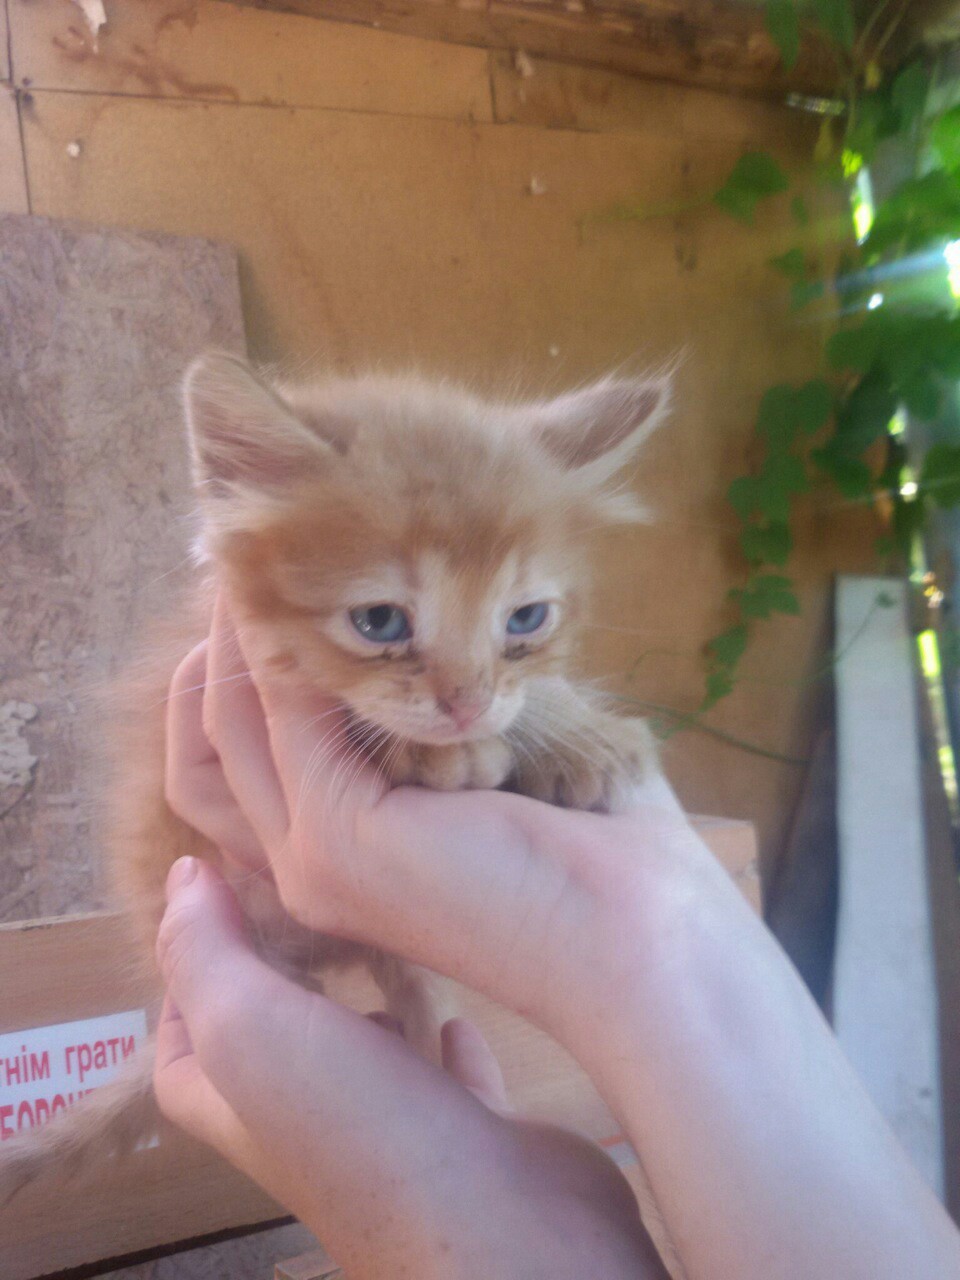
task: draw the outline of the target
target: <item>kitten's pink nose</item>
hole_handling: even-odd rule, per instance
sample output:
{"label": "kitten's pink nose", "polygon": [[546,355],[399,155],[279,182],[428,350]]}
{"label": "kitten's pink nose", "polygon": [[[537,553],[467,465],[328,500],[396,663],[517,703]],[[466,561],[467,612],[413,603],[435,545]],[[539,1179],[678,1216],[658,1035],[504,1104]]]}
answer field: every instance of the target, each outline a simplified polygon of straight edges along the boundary
{"label": "kitten's pink nose", "polygon": [[463,730],[475,721],[490,707],[492,700],[491,695],[482,695],[471,698],[454,698],[448,699],[438,698],[437,705],[441,712],[453,719],[458,729]]}

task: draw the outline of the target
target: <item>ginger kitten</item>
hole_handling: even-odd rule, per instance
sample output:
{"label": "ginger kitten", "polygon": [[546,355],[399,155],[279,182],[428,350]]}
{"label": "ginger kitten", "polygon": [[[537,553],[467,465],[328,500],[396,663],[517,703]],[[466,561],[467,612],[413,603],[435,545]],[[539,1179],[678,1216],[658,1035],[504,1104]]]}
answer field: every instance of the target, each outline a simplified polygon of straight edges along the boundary
{"label": "ginger kitten", "polygon": [[[506,787],[548,802],[584,809],[617,810],[656,758],[645,722],[616,716],[569,672],[579,624],[587,607],[587,537],[596,527],[640,518],[640,506],[616,485],[617,475],[667,410],[668,380],[611,378],[546,402],[521,404],[486,403],[459,389],[410,377],[370,377],[300,386],[271,386],[233,356],[212,352],[194,363],[184,383],[188,431],[202,521],[198,553],[205,579],[171,632],[121,689],[110,855],[120,896],[151,966],[167,871],[176,858],[188,852],[222,863],[219,854],[171,812],[164,797],[163,714],[171,674],[189,646],[206,634],[215,588],[226,587],[238,628],[255,627],[273,648],[272,663],[283,676],[333,693],[349,707],[354,749],[370,756],[395,785],[416,784],[442,789]],[[129,1150],[157,1125],[151,1085],[152,1055],[145,1053],[125,1076],[91,1094],[58,1120],[0,1145],[0,1203],[48,1168],[68,1173],[109,1152]],[[268,881],[233,875],[234,885],[269,960],[309,984],[328,964],[366,962],[414,1044],[431,1053],[443,1016],[442,1001],[426,973],[367,948],[310,933],[286,918]]]}

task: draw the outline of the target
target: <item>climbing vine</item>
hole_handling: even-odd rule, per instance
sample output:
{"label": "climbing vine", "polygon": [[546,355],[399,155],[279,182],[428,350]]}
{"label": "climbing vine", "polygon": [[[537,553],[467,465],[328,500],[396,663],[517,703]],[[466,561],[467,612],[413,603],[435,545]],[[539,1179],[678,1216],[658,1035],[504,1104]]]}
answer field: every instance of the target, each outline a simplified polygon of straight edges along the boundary
{"label": "climbing vine", "polygon": [[[854,233],[836,261],[828,260],[833,247],[810,249],[808,204],[772,156],[757,151],[743,154],[720,189],[690,203],[694,207],[708,204],[749,225],[761,200],[786,201],[799,243],[768,262],[788,290],[790,306],[798,312],[820,299],[830,299],[840,318],[824,349],[822,375],[801,385],[778,383],[763,394],[755,421],[756,466],[731,482],[726,496],[737,517],[744,569],[739,584],[728,593],[728,625],[706,646],[706,685],[700,711],[706,711],[731,692],[755,626],[776,614],[797,614],[800,607],[788,570],[794,539],[793,518],[796,499],[815,486],[832,486],[844,500],[875,503],[887,518],[880,554],[908,557],[932,508],[960,505],[960,439],[924,446],[907,425],[939,422],[955,400],[960,365],[960,191],[960,92],[940,75],[946,54],[917,51],[898,63],[890,57],[909,6],[901,0],[879,0],[858,29],[850,0],[767,0],[765,23],[787,70],[797,62],[803,38],[818,39],[829,46],[837,71],[833,95],[799,104],[819,113],[821,122],[812,161],[818,182],[843,192],[850,201]],[[883,172],[899,175],[883,190],[872,191],[871,174],[879,154]],[[617,217],[650,217],[661,211],[620,207]]]}

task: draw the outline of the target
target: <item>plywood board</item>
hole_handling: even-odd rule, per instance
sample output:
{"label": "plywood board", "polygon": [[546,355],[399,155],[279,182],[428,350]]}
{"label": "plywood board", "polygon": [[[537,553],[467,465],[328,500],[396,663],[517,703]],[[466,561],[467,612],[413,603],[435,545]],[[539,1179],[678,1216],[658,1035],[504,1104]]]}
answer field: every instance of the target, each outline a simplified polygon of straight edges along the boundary
{"label": "plywood board", "polygon": [[944,1180],[937,993],[928,874],[915,656],[908,620],[908,584],[891,578],[844,578],[837,587],[837,635],[840,648],[857,640],[837,669],[839,896],[832,1002],[834,1028],[840,1044],[879,1109],[927,1182],[942,1197]]}
{"label": "plywood board", "polygon": [[[617,201],[681,199],[722,180],[742,151],[742,130],[717,135],[707,109],[683,114],[687,90],[674,89],[673,115],[650,116],[636,132],[601,134],[325,111],[38,92],[24,122],[33,208],[44,213],[221,238],[239,247],[245,311],[253,353],[298,369],[417,366],[494,391],[558,389],[618,367],[660,363],[683,352],[675,416],[644,453],[636,482],[656,513],[653,526],[619,534],[602,543],[602,585],[588,630],[585,665],[624,693],[687,711],[702,693],[701,646],[725,624],[725,596],[736,568],[734,518],[723,497],[728,483],[745,465],[756,404],[771,381],[807,378],[821,357],[818,326],[790,315],[780,281],[765,262],[782,248],[787,207],[762,212],[753,231],[711,210],[637,224],[582,222]],[[800,523],[796,572],[803,617],[759,627],[740,690],[710,718],[720,731],[775,754],[758,756],[698,733],[670,740],[667,763],[688,807],[755,819],[767,859],[776,856],[803,772],[774,756],[803,758],[817,712],[819,689],[803,684],[824,661],[831,571],[872,564],[872,521],[863,508],[809,508]],[[750,135],[793,169],[804,169],[811,140],[807,126],[784,112]],[[83,148],[75,160],[65,150],[73,139]],[[530,194],[536,177],[545,194]]]}
{"label": "plywood board", "polygon": [[29,208],[16,98],[12,90],[0,84],[0,213],[27,213]]}
{"label": "plywood board", "polygon": [[216,0],[184,5],[183,0],[128,0],[110,7],[108,21],[95,41],[72,0],[11,0],[11,34],[17,82],[24,87],[214,100],[275,106],[313,106],[478,120],[491,119],[491,97],[487,54],[481,50],[256,9],[245,9]]}
{"label": "plywood board", "polygon": [[101,901],[95,811],[103,789],[95,747],[101,719],[94,692],[125,658],[145,614],[168,599],[189,544],[188,479],[178,394],[184,367],[197,350],[210,342],[243,350],[235,255],[229,249],[206,241],[64,225],[38,218],[7,216],[0,218],[0,474],[0,529],[4,565],[0,583],[0,725],[20,764],[7,770],[0,788],[0,920],[96,907]]}
{"label": "plywood board", "polygon": [[[120,1168],[93,1171],[85,1183],[66,1192],[61,1187],[36,1184],[0,1213],[0,1272],[6,1280],[17,1280],[283,1215],[281,1209],[222,1161],[171,1130],[164,1129],[158,1146],[139,1151]],[[143,1006],[150,993],[131,976],[135,971],[121,917],[101,914],[0,927],[0,1033],[50,1025]],[[485,999],[460,988],[460,1009],[480,1025],[503,1066],[510,1098],[521,1112],[575,1129],[615,1150],[626,1163],[636,1187],[642,1185],[635,1160],[621,1141],[616,1124],[577,1064],[546,1035]],[[756,841],[749,823],[695,819],[701,835],[756,907]],[[330,977],[329,994],[362,1011],[381,1007],[381,998],[365,974],[350,972]]]}

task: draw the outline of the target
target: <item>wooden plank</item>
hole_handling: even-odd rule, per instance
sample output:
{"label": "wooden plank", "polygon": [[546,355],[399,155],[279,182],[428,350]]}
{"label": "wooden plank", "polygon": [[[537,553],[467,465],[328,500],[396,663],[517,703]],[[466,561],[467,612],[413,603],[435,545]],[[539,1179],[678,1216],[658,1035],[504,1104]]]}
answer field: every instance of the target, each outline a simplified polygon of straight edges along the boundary
{"label": "wooden plank", "polygon": [[[98,1170],[66,1193],[61,1187],[35,1185],[0,1212],[0,1276],[16,1280],[282,1216],[283,1210],[215,1156],[166,1128],[157,1147],[139,1151],[119,1168]],[[120,916],[100,915],[0,926],[0,1032],[29,1029],[142,1006],[150,996],[136,972]],[[503,1066],[511,1097],[521,1112],[568,1126],[621,1151],[617,1127],[583,1072],[555,1043],[516,1016],[461,988],[458,1003],[483,1029]],[[698,819],[700,834],[751,896],[755,893],[756,842],[750,824]],[[364,973],[335,975],[330,993],[363,1011],[380,1006],[380,997]],[[635,1160],[629,1176],[638,1179]]]}
{"label": "wooden plank", "polygon": [[186,8],[181,0],[128,0],[110,8],[108,22],[95,41],[70,0],[11,0],[11,34],[19,86],[281,106],[312,106],[489,121],[492,113],[487,57],[481,50],[334,23],[321,23],[299,16],[246,8],[213,0]]}
{"label": "wooden plank", "polygon": [[724,0],[600,0],[588,6],[563,0],[485,0],[481,3],[448,4],[443,0],[247,0],[257,6],[367,24],[414,35],[604,66],[618,71],[782,99],[791,90],[816,93],[832,91],[837,77],[829,52],[816,39],[805,39],[796,67],[787,73],[767,32],[761,9]]}
{"label": "wooden plank", "polygon": [[644,132],[655,123],[678,137],[713,137],[725,144],[748,148],[766,146],[765,140],[783,124],[784,112],[780,105],[692,88],[680,94],[673,84],[600,68],[499,51],[490,54],[495,117],[498,122],[590,131]]}
{"label": "wooden plank", "polygon": [[[282,1217],[285,1211],[209,1151],[169,1128],[165,1130],[157,1147],[139,1151],[120,1167],[103,1169],[65,1194],[61,1188],[38,1185],[24,1190],[0,1215],[0,1273],[8,1280],[23,1280],[49,1272],[238,1226]],[[107,914],[0,926],[0,1031],[24,1030],[142,1006],[149,993],[135,976],[140,966],[133,961],[121,918]]]}
{"label": "wooden plank", "polygon": [[955,1219],[960,1219],[960,879],[958,875],[958,844],[944,788],[930,708],[928,702],[922,709],[923,763],[922,767],[932,931],[937,982],[937,1009],[944,1162],[944,1198],[947,1208]]}
{"label": "wooden plank", "polygon": [[[655,364],[685,351],[674,416],[642,456],[636,483],[656,510],[653,525],[597,540],[600,586],[586,629],[584,666],[620,692],[684,711],[698,705],[703,689],[702,644],[723,628],[736,523],[723,492],[747,460],[757,403],[771,382],[805,380],[820,366],[819,327],[790,313],[782,283],[765,262],[787,246],[789,202],[760,211],[753,230],[710,210],[645,223],[581,224],[582,219],[619,201],[681,199],[722,181],[749,140],[774,152],[788,170],[804,172],[813,142],[807,122],[777,110],[757,126],[712,129],[728,100],[708,93],[717,110],[684,110],[690,90],[671,87],[673,114],[649,118],[638,132],[597,134],[374,115],[37,91],[25,128],[32,197],[40,213],[216,237],[241,251],[247,329],[255,356],[305,370],[417,367],[493,391],[559,389],[619,367]],[[800,512],[794,565],[802,616],[758,627],[737,692],[708,717],[723,733],[770,750],[803,759],[821,696],[802,679],[823,663],[832,571],[873,564],[873,517],[861,504]],[[803,770],[704,735],[682,734],[670,741],[666,764],[688,808],[754,819],[768,863],[777,857]],[[547,187],[542,197],[529,194],[534,175]],[[83,142],[77,160],[65,152],[71,139]]]}
{"label": "wooden plank", "polygon": [[841,578],[837,588],[837,647],[845,656],[836,669],[838,743],[839,897],[833,992],[833,1020],[838,1039],[878,1107],[926,1180],[941,1196],[944,1189],[937,1002],[925,836],[915,658],[908,620],[908,586],[898,579]]}
{"label": "wooden plank", "polygon": [[178,393],[184,367],[208,343],[244,349],[234,251],[206,241],[56,224],[42,218],[0,217],[0,314],[0,534],[3,538],[4,571],[0,580],[0,728],[22,749],[24,769],[0,782],[0,824],[4,853],[0,866],[0,919],[69,912],[104,905],[94,850],[98,847],[96,803],[103,786],[97,743],[103,718],[94,693],[125,657],[147,613],[163,607],[187,552],[190,491]]}
{"label": "wooden plank", "polygon": [[16,97],[12,89],[0,84],[0,213],[28,213],[29,207],[25,171]]}

